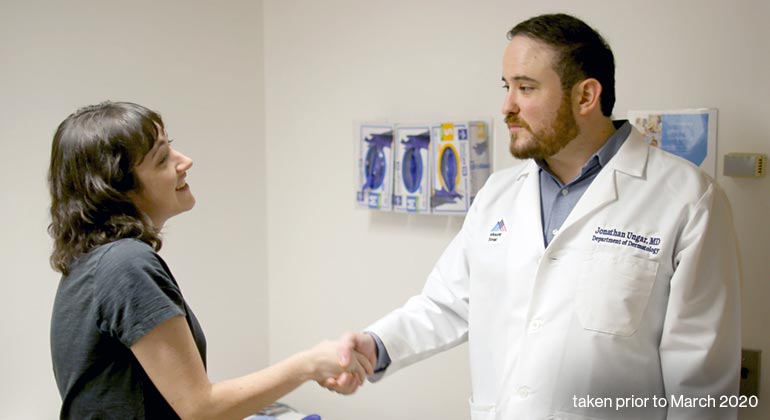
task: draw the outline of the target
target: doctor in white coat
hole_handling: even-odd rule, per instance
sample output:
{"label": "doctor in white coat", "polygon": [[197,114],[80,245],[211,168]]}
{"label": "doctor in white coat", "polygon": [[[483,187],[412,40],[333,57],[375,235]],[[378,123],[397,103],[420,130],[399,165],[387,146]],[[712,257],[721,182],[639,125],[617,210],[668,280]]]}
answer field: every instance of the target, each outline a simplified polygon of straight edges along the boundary
{"label": "doctor in white coat", "polygon": [[[723,193],[711,178],[690,163],[652,146],[626,121],[611,121],[614,98],[614,60],[611,50],[598,33],[575,17],[559,14],[534,17],[512,28],[503,59],[502,78],[507,94],[502,108],[510,133],[510,152],[528,162],[493,174],[477,196],[460,231],[437,262],[421,294],[367,328],[366,333],[347,333],[339,352],[345,364],[354,348],[376,359],[379,372],[371,381],[468,340],[472,383],[470,410],[472,420],[513,419],[736,419],[733,397],[738,393],[740,354],[739,262],[729,205]],[[325,385],[344,394],[355,388],[341,378]]]}

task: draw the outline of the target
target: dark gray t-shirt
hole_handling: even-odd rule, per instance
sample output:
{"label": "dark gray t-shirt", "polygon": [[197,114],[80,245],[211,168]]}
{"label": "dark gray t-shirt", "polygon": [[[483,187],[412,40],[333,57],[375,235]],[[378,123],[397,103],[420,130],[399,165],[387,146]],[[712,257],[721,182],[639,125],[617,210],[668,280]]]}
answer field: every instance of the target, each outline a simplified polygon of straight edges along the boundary
{"label": "dark gray t-shirt", "polygon": [[96,248],[73,264],[69,274],[61,279],[54,303],[51,325],[51,348],[54,374],[62,400],[61,419],[179,419],[146,374],[130,349],[135,342],[161,323],[175,316],[186,316],[205,367],[206,359],[206,346],[204,334],[196,318],[186,303],[176,282],[164,261],[149,245],[134,239],[122,239]]}

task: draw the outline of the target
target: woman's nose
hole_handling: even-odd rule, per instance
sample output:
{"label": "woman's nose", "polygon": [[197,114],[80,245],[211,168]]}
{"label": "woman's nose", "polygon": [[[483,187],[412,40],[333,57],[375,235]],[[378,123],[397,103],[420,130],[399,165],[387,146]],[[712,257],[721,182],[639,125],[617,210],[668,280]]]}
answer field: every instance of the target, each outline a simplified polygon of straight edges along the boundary
{"label": "woman's nose", "polygon": [[192,159],[185,155],[181,153],[177,152],[179,155],[179,161],[176,168],[178,172],[184,172],[188,170],[192,167],[193,163]]}

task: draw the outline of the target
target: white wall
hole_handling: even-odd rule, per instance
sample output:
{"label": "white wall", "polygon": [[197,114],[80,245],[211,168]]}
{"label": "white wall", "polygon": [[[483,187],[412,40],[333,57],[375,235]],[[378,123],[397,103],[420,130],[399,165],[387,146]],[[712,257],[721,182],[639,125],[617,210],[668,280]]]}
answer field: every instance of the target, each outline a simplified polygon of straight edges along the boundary
{"label": "white wall", "polygon": [[267,285],[266,274],[262,27],[261,3],[248,0],[228,1],[225,8],[214,2],[181,0],[116,2],[94,0],[71,2],[27,0],[3,0],[0,5],[0,233],[0,411],[2,419],[57,419],[60,402],[51,371],[48,335],[51,305],[59,276],[47,265],[51,242],[46,232],[49,200],[45,180],[52,136],[58,124],[78,107],[107,99],[136,101],[161,112],[175,146],[195,160],[188,179],[198,202],[194,210],[168,222],[162,256],[167,259],[186,296],[201,321],[209,342],[209,370],[211,378],[220,379],[263,367],[268,363]]}
{"label": "white wall", "polygon": [[[764,0],[716,1],[598,1],[443,1],[264,0],[267,169],[268,260],[270,289],[270,357],[274,361],[322,337],[335,336],[344,329],[361,329],[420,290],[435,259],[461,225],[453,218],[376,213],[354,209],[352,121],[363,119],[388,119],[397,121],[489,115],[497,118],[495,168],[512,165],[499,115],[504,92],[500,89],[500,66],[506,31],[519,21],[544,12],[565,11],[581,17],[604,33],[616,53],[618,102],[614,114],[622,118],[630,108],[719,107],[719,172],[724,153],[742,151],[770,154],[770,119],[766,118],[770,63],[765,44],[770,37],[770,6]],[[309,383],[286,399],[301,409],[319,412],[330,420],[373,419],[466,419],[470,383],[464,346],[408,368],[345,399]],[[744,346],[770,351],[770,337],[767,333],[770,260],[765,242],[770,235],[770,176],[755,181],[718,176],[731,199],[744,262]],[[770,418],[768,403],[761,408],[742,413],[742,419]],[[762,386],[762,401],[770,401],[770,386]],[[767,367],[761,381],[770,385]]]}

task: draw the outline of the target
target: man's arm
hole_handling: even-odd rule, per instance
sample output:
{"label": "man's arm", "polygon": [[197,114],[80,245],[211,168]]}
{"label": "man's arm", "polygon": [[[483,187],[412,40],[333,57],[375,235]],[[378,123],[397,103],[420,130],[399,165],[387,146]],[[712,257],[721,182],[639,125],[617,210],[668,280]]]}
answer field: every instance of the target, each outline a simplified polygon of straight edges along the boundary
{"label": "man's arm", "polygon": [[[737,419],[737,409],[719,408],[720,396],[738,395],[739,381],[741,338],[740,309],[740,267],[738,250],[729,205],[724,193],[713,183],[710,188],[694,207],[678,241],[675,257],[675,270],[670,282],[670,293],[660,347],[660,355],[665,387],[669,404],[669,419]],[[672,399],[683,398],[714,398],[717,408],[679,408],[671,406]]]}
{"label": "man's arm", "polygon": [[[340,361],[343,368],[353,350],[365,355],[375,367],[375,375],[367,377],[374,382],[385,374],[385,369],[390,372],[455,346],[467,340],[470,293],[470,277],[469,256],[470,232],[486,196],[486,190],[482,188],[477,195],[466,217],[462,228],[449,244],[433,268],[421,293],[411,298],[401,307],[388,314],[367,328],[365,333],[346,333],[340,340]],[[343,374],[339,379],[325,381],[322,385],[341,393],[349,393],[345,385],[347,375]],[[383,351],[378,353],[378,347]]]}
{"label": "man's arm", "polygon": [[[393,311],[369,327],[365,333],[346,333],[340,339],[339,355],[341,366],[345,367],[354,350],[366,356],[375,368],[375,375],[369,377],[370,381],[376,381],[384,374],[393,356],[398,364],[397,368],[405,366],[461,343],[467,338],[469,293],[469,272],[465,250],[465,231],[461,230],[444,252],[429,276],[422,293],[409,299],[405,305]],[[341,394],[347,394],[356,389],[349,386],[351,381],[348,375],[344,374],[335,380],[324,381],[322,385]],[[382,355],[378,351],[378,346],[383,349]]]}

